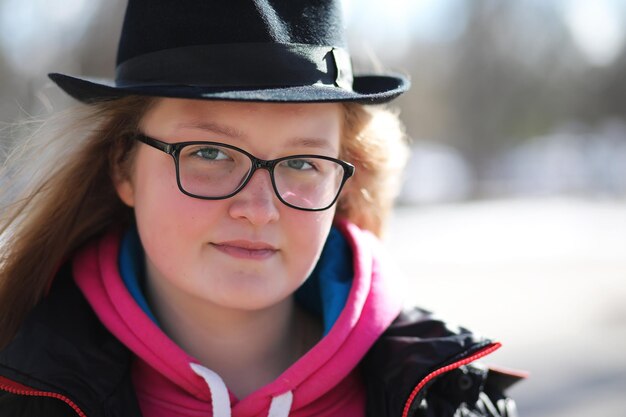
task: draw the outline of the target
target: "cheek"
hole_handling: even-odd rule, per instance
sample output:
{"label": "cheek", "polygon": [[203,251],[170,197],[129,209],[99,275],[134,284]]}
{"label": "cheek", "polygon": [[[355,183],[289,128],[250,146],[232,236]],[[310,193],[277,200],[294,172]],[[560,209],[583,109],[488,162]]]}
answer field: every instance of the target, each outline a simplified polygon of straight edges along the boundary
{"label": "cheek", "polygon": [[201,234],[214,220],[216,214],[205,204],[203,205],[201,201],[197,202],[179,192],[177,188],[159,193],[154,198],[146,199],[136,205],[135,214],[138,225],[142,228],[145,235],[153,238],[157,241],[165,243],[177,241],[176,246],[188,239],[190,244],[192,238]]}
{"label": "cheek", "polygon": [[[144,247],[151,258],[170,257],[174,254],[182,255],[196,241],[199,234],[206,229],[207,223],[213,221],[216,214],[216,205],[208,204],[204,201],[191,198],[183,194],[178,188],[173,167],[143,166],[143,170],[138,172],[135,179],[135,216]],[[142,171],[148,174],[141,175]]]}
{"label": "cheek", "polygon": [[174,163],[168,155],[148,155],[144,152],[138,155],[134,181],[135,185],[136,215],[139,217],[148,216],[152,222],[164,225],[175,224],[188,213],[193,213],[194,205],[194,200],[181,193],[177,184]]}
{"label": "cheek", "polygon": [[306,276],[312,271],[320,255],[332,224],[334,216],[334,208],[321,212],[300,212],[293,216],[289,222],[285,222],[285,229],[291,249],[292,261],[293,267],[297,269]]}

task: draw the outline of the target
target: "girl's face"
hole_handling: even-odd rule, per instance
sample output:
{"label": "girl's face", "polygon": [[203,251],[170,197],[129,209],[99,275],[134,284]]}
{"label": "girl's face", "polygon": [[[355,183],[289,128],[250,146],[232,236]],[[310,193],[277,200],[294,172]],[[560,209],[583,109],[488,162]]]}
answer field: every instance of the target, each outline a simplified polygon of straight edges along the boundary
{"label": "girl's face", "polygon": [[[268,170],[257,170],[246,186],[235,196],[222,200],[202,200],[184,195],[178,188],[172,156],[144,144],[139,144],[130,177],[117,181],[116,188],[121,199],[134,209],[139,233],[145,251],[149,286],[178,300],[198,301],[220,307],[244,310],[262,309],[276,304],[290,296],[306,279],[317,261],[333,220],[335,207],[319,212],[309,212],[287,207],[275,196]],[[143,133],[164,142],[205,141],[219,142],[239,147],[262,159],[272,159],[295,154],[318,154],[337,158],[339,153],[342,113],[340,104],[279,104],[171,99],[165,98],[158,101],[143,118],[140,126]]]}

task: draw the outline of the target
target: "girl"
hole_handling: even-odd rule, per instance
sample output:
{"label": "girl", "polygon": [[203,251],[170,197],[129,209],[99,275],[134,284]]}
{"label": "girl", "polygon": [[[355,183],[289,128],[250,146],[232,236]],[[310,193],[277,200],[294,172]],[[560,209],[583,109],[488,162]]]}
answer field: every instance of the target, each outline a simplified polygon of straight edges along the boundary
{"label": "girl", "polygon": [[[59,131],[51,121],[7,159],[3,173],[2,246],[0,269],[0,416],[391,416],[514,415],[514,404],[501,393],[512,378],[470,363],[496,349],[499,345],[450,326],[419,309],[403,311],[385,285],[389,278],[377,241],[389,211],[407,150],[398,117],[383,108],[363,105],[388,102],[409,88],[407,79],[396,75],[353,76],[344,44],[338,5],[333,1],[178,2],[130,0],[120,40],[115,83],[51,73],[51,79],[83,105],[66,115],[69,120]],[[17,184],[17,179],[32,178],[31,185]]]}

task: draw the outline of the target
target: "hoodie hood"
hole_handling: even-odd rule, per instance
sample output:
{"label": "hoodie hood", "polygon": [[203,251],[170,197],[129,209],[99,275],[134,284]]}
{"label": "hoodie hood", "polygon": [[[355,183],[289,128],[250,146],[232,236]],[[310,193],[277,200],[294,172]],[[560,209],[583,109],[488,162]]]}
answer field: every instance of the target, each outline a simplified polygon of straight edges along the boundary
{"label": "hoodie hood", "polygon": [[[121,233],[112,233],[86,247],[74,258],[73,267],[75,281],[105,327],[134,353],[133,380],[142,410],[146,416],[159,415],[177,415],[226,417],[271,416],[319,416],[364,414],[365,403],[361,380],[356,368],[369,349],[400,312],[401,303],[391,297],[382,278],[384,267],[380,257],[380,245],[374,236],[347,222],[337,222],[336,227],[352,254],[352,279],[335,279],[325,282],[324,278],[333,275],[333,271],[345,271],[341,265],[320,258],[317,274],[321,278],[307,283],[297,298],[305,307],[319,313],[324,323],[325,335],[317,344],[275,380],[242,399],[238,399],[228,390],[220,376],[183,351],[161,330],[149,312],[133,295],[121,276],[117,258],[120,252]],[[329,245],[336,245],[336,239],[329,239]],[[331,255],[337,248],[325,249]]]}

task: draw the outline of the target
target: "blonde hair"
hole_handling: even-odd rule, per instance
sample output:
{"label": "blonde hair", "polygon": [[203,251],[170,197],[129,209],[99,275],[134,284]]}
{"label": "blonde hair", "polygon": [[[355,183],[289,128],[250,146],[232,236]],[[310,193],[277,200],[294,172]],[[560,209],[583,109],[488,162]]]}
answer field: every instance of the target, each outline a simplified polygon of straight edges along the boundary
{"label": "blonde hair", "polygon": [[[133,138],[141,119],[155,99],[141,97],[128,97],[74,108],[35,125],[36,129],[28,138],[19,142],[8,156],[0,172],[0,315],[0,348],[12,338],[26,315],[44,296],[52,277],[80,246],[115,225],[123,227],[133,220],[132,210],[123,204],[115,192],[112,177],[129,172],[136,144]],[[398,186],[400,175],[407,153],[402,127],[396,114],[382,107],[366,107],[356,104],[344,104],[345,116],[340,157],[356,165],[356,174],[347,184],[338,202],[337,214],[378,235],[382,233],[384,221],[391,208]]]}
{"label": "blonde hair", "polygon": [[350,162],[356,166],[355,174],[347,183],[338,201],[337,215],[346,218],[360,227],[380,236],[384,233],[385,224],[400,188],[402,173],[409,154],[404,128],[396,112],[382,106],[366,106],[355,104],[344,104],[345,116],[340,158]]}

